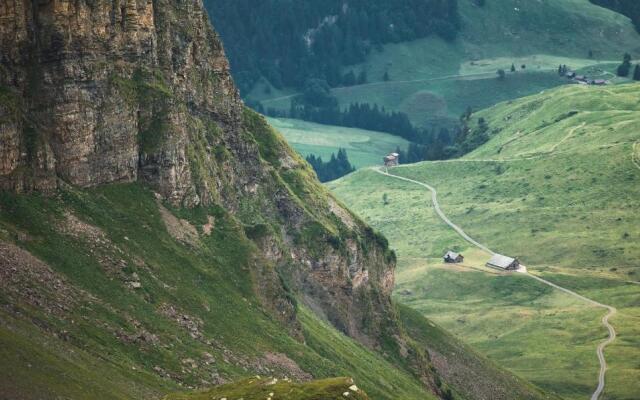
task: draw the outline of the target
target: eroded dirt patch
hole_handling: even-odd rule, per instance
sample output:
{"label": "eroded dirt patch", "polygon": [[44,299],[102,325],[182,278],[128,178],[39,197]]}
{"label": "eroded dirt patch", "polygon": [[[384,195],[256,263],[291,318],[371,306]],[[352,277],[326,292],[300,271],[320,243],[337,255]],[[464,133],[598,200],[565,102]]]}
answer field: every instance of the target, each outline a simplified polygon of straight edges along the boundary
{"label": "eroded dirt patch", "polygon": [[272,353],[270,352],[265,354],[263,358],[260,360],[259,364],[263,364],[271,370],[270,372],[279,372],[285,376],[292,378],[296,381],[303,382],[313,379],[313,376],[300,368],[297,363],[284,354],[280,353]]}
{"label": "eroded dirt patch", "polygon": [[[197,228],[184,219],[179,219],[174,215],[158,201],[158,207],[162,218],[168,232],[173,238],[183,243],[196,248],[199,244],[199,236]],[[209,230],[209,234],[213,228],[212,221]]]}
{"label": "eroded dirt patch", "polygon": [[8,296],[11,304],[26,303],[47,313],[59,316],[69,313],[79,300],[88,296],[73,288],[62,276],[53,271],[51,267],[37,258],[27,251],[13,244],[0,241],[0,289],[3,295]]}

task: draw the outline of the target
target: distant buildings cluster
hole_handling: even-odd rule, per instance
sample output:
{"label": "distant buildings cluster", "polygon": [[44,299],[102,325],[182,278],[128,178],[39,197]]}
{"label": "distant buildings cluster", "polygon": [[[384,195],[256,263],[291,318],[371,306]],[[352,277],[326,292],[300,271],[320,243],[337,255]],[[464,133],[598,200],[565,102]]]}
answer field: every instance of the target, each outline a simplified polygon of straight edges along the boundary
{"label": "distant buildings cluster", "polygon": [[607,85],[609,82],[603,79],[591,79],[585,75],[579,75],[575,72],[569,70],[565,72],[564,76],[573,82],[577,84],[590,85],[594,85],[598,86]]}
{"label": "distant buildings cluster", "polygon": [[[520,267],[520,263],[518,259],[498,254],[493,254],[490,260],[485,264],[489,267],[495,268],[507,271],[517,271]],[[458,252],[448,251],[443,258],[444,262],[448,264],[458,264],[464,262],[464,256]]]}

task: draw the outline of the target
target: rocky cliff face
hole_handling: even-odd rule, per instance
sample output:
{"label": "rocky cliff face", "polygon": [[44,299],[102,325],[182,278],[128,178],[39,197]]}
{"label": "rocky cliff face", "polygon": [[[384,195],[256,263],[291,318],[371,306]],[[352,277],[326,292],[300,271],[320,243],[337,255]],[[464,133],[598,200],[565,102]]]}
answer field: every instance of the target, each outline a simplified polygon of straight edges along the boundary
{"label": "rocky cliff face", "polygon": [[87,186],[141,179],[153,185],[174,202],[195,203],[186,148],[189,137],[188,122],[202,113],[215,120],[220,129],[233,132],[239,130],[242,105],[228,72],[228,64],[217,36],[211,29],[199,3],[162,1],[73,1],[57,0],[30,2],[19,0],[7,0],[0,5],[0,84],[4,87],[1,132],[2,142],[0,170],[2,187],[19,190],[56,188],[60,180],[74,185]]}
{"label": "rocky cliff face", "polygon": [[5,0],[0,3],[0,189],[16,191],[52,191],[68,186],[87,187],[112,183],[140,181],[155,190],[161,199],[175,206],[219,205],[241,223],[264,257],[255,266],[256,289],[268,309],[295,329],[295,310],[288,292],[292,291],[310,307],[346,333],[371,347],[380,346],[382,335],[392,336],[399,332],[390,301],[395,260],[385,241],[336,202],[317,182],[309,168],[259,116],[245,109],[229,74],[229,67],[217,34],[212,30],[200,0]]}

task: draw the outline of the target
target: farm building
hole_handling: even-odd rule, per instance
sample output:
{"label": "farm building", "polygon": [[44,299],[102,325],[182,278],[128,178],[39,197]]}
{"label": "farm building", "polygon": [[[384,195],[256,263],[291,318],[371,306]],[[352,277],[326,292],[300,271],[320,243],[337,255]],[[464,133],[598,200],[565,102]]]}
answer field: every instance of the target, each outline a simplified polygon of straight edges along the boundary
{"label": "farm building", "polygon": [[595,79],[597,80],[593,80],[592,83],[593,85],[597,85],[599,86],[608,84],[607,83],[607,81],[602,79]]}
{"label": "farm building", "polygon": [[520,265],[519,261],[516,259],[502,255],[498,254],[494,254],[487,264],[487,266],[501,269],[506,270],[516,270]]}
{"label": "farm building", "polygon": [[565,76],[570,79],[572,79],[576,77],[576,73],[572,71],[567,71],[569,72],[566,72]]}
{"label": "farm building", "polygon": [[464,261],[464,256],[458,253],[452,251],[448,251],[444,256],[443,258],[445,263],[460,263]]}
{"label": "farm building", "polygon": [[392,153],[384,157],[384,165],[387,167],[391,167],[398,166],[399,164],[399,159],[400,155],[397,153]]}

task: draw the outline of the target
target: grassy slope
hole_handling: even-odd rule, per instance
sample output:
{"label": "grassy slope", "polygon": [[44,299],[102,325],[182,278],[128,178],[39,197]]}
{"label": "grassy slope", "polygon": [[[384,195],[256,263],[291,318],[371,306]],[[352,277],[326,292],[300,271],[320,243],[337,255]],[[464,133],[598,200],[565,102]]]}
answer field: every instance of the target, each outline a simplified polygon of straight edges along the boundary
{"label": "grassy slope", "polygon": [[[279,324],[262,311],[246,280],[247,269],[243,265],[251,246],[235,224],[218,210],[203,210],[179,215],[195,224],[205,211],[216,215],[216,227],[211,236],[204,238],[205,246],[196,248],[178,242],[168,234],[161,219],[152,193],[137,185],[113,185],[87,191],[62,192],[57,198],[3,194],[0,203],[0,240],[16,242],[52,266],[58,279],[79,291],[74,295],[83,300],[62,316],[48,315],[25,300],[17,303],[14,292],[0,294],[0,362],[11,367],[0,374],[0,394],[13,398],[40,398],[47,396],[106,399],[155,398],[179,390],[179,386],[198,387],[213,384],[213,375],[235,380],[256,374],[291,377],[291,371],[261,361],[265,353],[285,354],[303,370],[312,373],[314,377],[350,376],[375,399],[421,399],[432,398],[415,378],[353,340],[344,336],[305,308],[298,309],[305,345],[293,340]],[[542,398],[538,390],[500,370],[421,317],[404,318],[404,326],[411,331],[421,330],[423,336],[414,339],[431,353],[443,355],[448,367],[438,372],[460,398],[472,398],[493,389],[509,393],[518,393],[524,400]],[[122,252],[103,254],[89,243],[62,235],[55,227],[69,222],[63,218],[65,213],[72,213],[93,226],[103,230]],[[131,290],[121,274],[113,275],[97,262],[114,256],[125,261],[122,271],[125,278],[138,274],[143,289]],[[159,310],[169,303],[193,321],[201,319],[196,336]],[[471,376],[498,383],[491,387],[469,388],[455,379]],[[48,293],[51,289],[48,285],[29,280],[21,290]],[[122,339],[123,334],[135,338],[143,332],[155,335],[158,340]],[[207,362],[206,352],[212,355],[214,362]],[[49,304],[52,300],[45,297],[39,301]],[[83,294],[90,293],[90,301]]]}
{"label": "grassy slope", "polygon": [[310,154],[321,155],[324,161],[328,161],[332,153],[336,154],[339,148],[343,148],[347,150],[350,162],[358,168],[379,164],[382,155],[387,154],[398,147],[407,148],[408,141],[393,135],[372,131],[316,124],[297,120],[270,118],[269,123],[281,132],[294,149],[305,157]]}
{"label": "grassy slope", "polygon": [[[439,117],[457,117],[469,106],[479,110],[503,101],[535,93],[565,83],[555,72],[560,63],[578,69],[587,69],[590,76],[603,76],[608,79],[624,52],[637,53],[640,49],[640,37],[626,17],[593,5],[587,0],[526,1],[519,0],[487,1],[484,8],[476,7],[471,0],[461,0],[460,7],[464,24],[459,40],[450,44],[434,37],[411,42],[387,45],[381,52],[374,52],[366,63],[355,69],[367,69],[371,84],[333,90],[342,104],[366,101],[379,104],[391,109],[407,112],[416,123]],[[499,67],[508,71],[512,63],[517,65],[526,64],[527,70],[508,75],[506,82],[498,82],[495,73]],[[265,106],[288,109],[289,98],[278,101],[264,101]],[[268,97],[277,98],[282,94],[264,95],[262,87],[253,92],[263,100]],[[381,82],[385,71],[389,71],[391,82]],[[589,50],[593,50],[594,58],[588,59]]]}
{"label": "grassy slope", "polygon": [[253,400],[262,400],[273,397],[284,400],[302,400],[335,399],[344,398],[343,394],[348,393],[348,398],[359,400],[366,400],[370,398],[362,391],[349,389],[353,384],[353,380],[346,378],[337,378],[300,384],[284,381],[275,382],[269,379],[252,378],[244,381],[222,386],[214,389],[201,392],[167,396],[166,400],[216,400],[222,398]]}
{"label": "grassy slope", "polygon": [[[423,163],[395,169],[395,173],[430,183],[438,189],[441,206],[448,215],[474,237],[494,250],[521,257],[530,269],[548,279],[620,309],[613,322],[621,336],[607,351],[608,366],[606,399],[632,399],[639,392],[637,362],[640,346],[640,286],[626,282],[639,281],[640,237],[638,208],[640,171],[632,162],[633,144],[640,140],[639,85],[625,85],[603,88],[569,87],[499,105],[473,116],[487,118],[494,139],[463,159],[437,163]],[[472,249],[436,217],[425,189],[364,170],[330,185],[336,194],[371,224],[385,233],[399,253],[398,297],[452,331],[503,366],[544,387],[569,398],[583,398],[595,388],[598,364],[593,350],[606,331],[598,324],[603,312],[521,277],[497,275],[481,267],[488,255]],[[438,258],[448,247],[467,252],[467,269],[441,265]],[[387,193],[391,204],[383,206],[382,193]]]}
{"label": "grassy slope", "polygon": [[[303,334],[309,337],[332,338],[331,346],[341,347],[348,356],[328,358],[322,342],[304,345],[292,339],[284,328],[261,309],[246,277],[253,247],[234,222],[218,210],[204,210],[216,216],[216,226],[211,236],[201,238],[204,244],[195,248],[179,243],[166,232],[152,193],[136,185],[115,185],[88,191],[62,193],[58,199],[2,194],[0,217],[2,239],[11,240],[19,233],[28,239],[18,243],[52,266],[64,281],[91,294],[93,300],[84,302],[62,318],[47,316],[25,303],[16,304],[10,294],[0,294],[1,341],[0,364],[13,367],[0,374],[0,393],[19,393],[27,399],[53,395],[76,398],[152,398],[177,389],[176,380],[187,386],[201,386],[211,382],[212,374],[234,379],[257,373],[261,361],[274,375],[289,374],[260,360],[266,352],[286,354],[304,370],[319,378],[346,375],[352,376],[376,398],[394,398],[396,392],[407,398],[429,398],[415,378],[393,366],[378,355],[342,335],[310,313],[304,313]],[[122,252],[101,255],[88,243],[70,238],[53,228],[64,222],[63,212],[70,212],[106,232],[108,237]],[[124,260],[123,274],[129,276],[139,274],[143,289],[133,290],[98,263],[105,256]],[[196,337],[160,311],[164,304],[170,304],[194,321],[201,319]],[[157,335],[158,342],[118,340],[120,331],[134,336],[142,330]],[[159,366],[174,379],[162,380],[155,366]],[[195,223],[199,218],[197,214],[182,215]],[[207,364],[205,353],[211,354],[216,361]],[[385,376],[389,381],[381,385],[377,376]],[[63,331],[67,341],[60,340]],[[46,288],[33,287],[44,292]]]}

